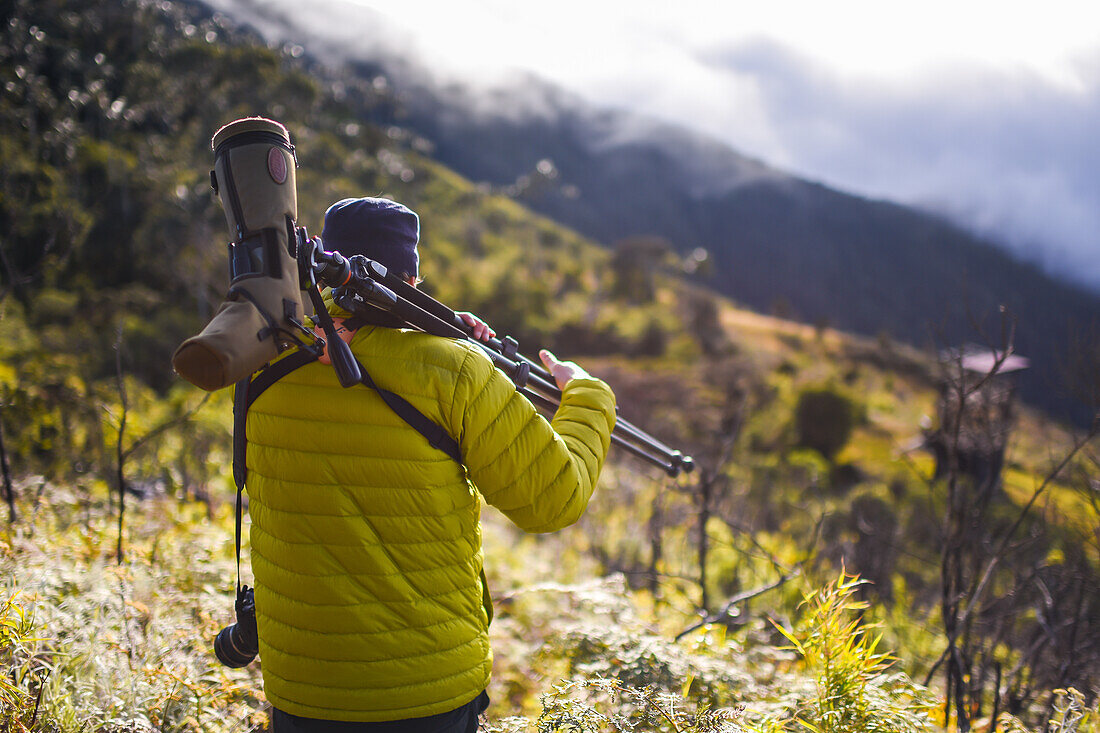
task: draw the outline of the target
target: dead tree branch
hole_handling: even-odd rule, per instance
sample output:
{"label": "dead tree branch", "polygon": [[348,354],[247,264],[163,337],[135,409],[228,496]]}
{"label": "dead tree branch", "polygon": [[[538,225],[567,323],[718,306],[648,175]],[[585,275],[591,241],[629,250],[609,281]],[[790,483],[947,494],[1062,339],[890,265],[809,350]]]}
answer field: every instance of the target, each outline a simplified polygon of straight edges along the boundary
{"label": "dead tree branch", "polygon": [[678,641],[688,634],[706,625],[721,622],[730,617],[737,605],[751,599],[782,586],[787,582],[801,573],[797,568],[772,583],[749,591],[745,591],[730,598],[719,611],[707,615],[698,622],[685,629],[676,635],[675,640]]}

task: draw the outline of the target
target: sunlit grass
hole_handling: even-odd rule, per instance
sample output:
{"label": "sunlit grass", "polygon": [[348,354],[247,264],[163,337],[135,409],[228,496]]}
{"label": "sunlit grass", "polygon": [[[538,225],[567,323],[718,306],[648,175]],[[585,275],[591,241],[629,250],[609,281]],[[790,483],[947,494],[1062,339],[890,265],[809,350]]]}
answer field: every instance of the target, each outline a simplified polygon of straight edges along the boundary
{"label": "sunlit grass", "polygon": [[126,558],[120,565],[115,558],[115,526],[101,496],[83,513],[64,511],[74,499],[61,488],[53,487],[24,515],[34,518],[5,532],[2,548],[0,593],[15,597],[34,631],[6,644],[5,660],[23,692],[34,700],[33,708],[24,707],[20,725],[37,730],[243,730],[264,713],[257,669],[232,672],[216,663],[210,644],[218,629],[231,622],[232,559],[226,549],[232,538],[231,518],[224,507],[211,519],[205,505],[178,502],[167,498],[146,501],[134,514],[133,528],[125,537]]}
{"label": "sunlit grass", "polygon": [[[572,730],[603,730],[613,715],[654,731],[932,730],[926,695],[907,678],[858,619],[871,611],[852,599],[858,581],[850,575],[816,590],[807,577],[790,584],[767,605],[791,610],[780,615],[793,649],[785,650],[766,614],[757,613],[732,627],[710,623],[673,640],[696,621],[693,585],[666,579],[659,598],[629,588],[623,575],[604,575],[584,539],[622,509],[613,492],[638,490],[612,467],[603,502],[593,505],[591,517],[564,532],[543,536],[523,535],[490,507],[483,512],[486,565],[498,613],[491,630],[496,659],[492,684],[491,731],[560,730],[571,719],[587,721]],[[209,506],[162,497],[134,503],[124,562],[114,560],[115,525],[104,495],[84,500],[64,488],[50,486],[37,501],[19,504],[25,521],[6,529],[0,545],[0,660],[6,668],[0,695],[12,731],[244,731],[264,724],[266,714],[258,665],[235,671],[219,666],[211,651],[212,636],[230,621],[233,575],[231,503]],[[759,535],[755,542],[784,562],[798,562],[783,534]],[[780,600],[801,592],[808,600],[800,611]],[[732,546],[741,540],[731,534],[724,541]]]}

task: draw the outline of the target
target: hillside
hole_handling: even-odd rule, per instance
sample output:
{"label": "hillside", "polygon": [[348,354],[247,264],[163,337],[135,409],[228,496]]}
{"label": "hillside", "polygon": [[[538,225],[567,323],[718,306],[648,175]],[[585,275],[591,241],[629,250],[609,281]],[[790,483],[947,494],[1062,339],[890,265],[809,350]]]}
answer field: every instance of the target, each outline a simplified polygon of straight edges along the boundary
{"label": "hillside", "polygon": [[[519,114],[512,108],[498,114],[462,114],[466,101],[431,87],[402,88],[395,74],[402,102],[390,120],[406,125],[432,142],[436,158],[468,177],[505,188],[518,186],[523,203],[609,246],[635,236],[658,236],[683,255],[701,247],[709,253],[709,272],[701,279],[718,291],[750,307],[873,336],[883,332],[923,348],[952,346],[979,338],[975,325],[996,332],[990,315],[1005,305],[1016,319],[1019,351],[1032,357],[1034,368],[1022,386],[1029,402],[1062,414],[1090,417],[1067,400],[1063,366],[1074,344],[1094,337],[1100,317],[1100,297],[1048,275],[937,216],[887,202],[864,199],[790,176],[673,128],[634,119],[625,113],[593,110],[549,89],[533,108],[552,112]],[[553,161],[553,180],[541,182],[536,166],[540,160]],[[526,95],[540,86],[533,80],[524,86]],[[369,72],[388,73],[382,63]]]}
{"label": "hillside", "polygon": [[[936,404],[951,366],[885,335],[868,338],[752,312],[684,278],[684,261],[643,239],[616,252],[440,165],[409,131],[363,123],[363,108],[393,104],[384,92],[367,83],[316,77],[294,47],[269,48],[231,22],[184,5],[132,1],[23,0],[4,4],[0,20],[0,146],[7,159],[0,176],[0,439],[8,507],[0,549],[0,727],[35,731],[242,730],[265,718],[258,668],[226,671],[209,654],[210,636],[231,621],[232,549],[229,395],[205,396],[170,373],[170,351],[205,322],[225,291],[225,219],[208,187],[211,133],[232,117],[265,112],[286,122],[297,144],[300,221],[316,233],[326,203],[350,194],[380,192],[411,204],[422,216],[425,287],[445,302],[480,314],[529,353],[544,345],[577,359],[616,388],[623,416],[699,459],[699,471],[673,480],[614,452],[589,512],[578,526],[550,537],[523,536],[486,510],[486,563],[497,608],[493,730],[601,729],[601,714],[623,713],[642,730],[803,730],[803,720],[822,727],[839,699],[852,732],[884,719],[892,730],[951,730],[1007,713],[1004,730],[1080,723],[1100,684],[1099,524],[1094,491],[1100,454],[1087,438],[1022,407],[1012,414],[999,481],[986,485],[958,459],[939,477],[924,438],[953,433]],[[878,633],[899,658],[888,671],[870,641]],[[955,457],[989,456],[949,437]],[[963,582],[945,596],[941,583],[946,569]],[[830,659],[845,662],[846,675],[827,677]],[[999,432],[968,429],[966,436],[997,441]],[[970,666],[943,664],[949,648]],[[945,631],[953,621],[966,629],[965,638]],[[1073,685],[1083,697],[1053,692]]]}
{"label": "hillside", "polygon": [[[299,44],[338,70],[325,72],[362,81],[384,80],[394,100],[358,111],[364,120],[407,128],[430,144],[433,157],[464,176],[511,193],[528,206],[612,248],[631,237],[658,237],[683,256],[701,248],[709,253],[708,267],[697,275],[701,281],[750,308],[873,336],[883,332],[918,347],[942,349],[981,339],[998,346],[997,310],[1004,305],[1016,323],[1017,348],[1033,362],[1020,387],[1029,403],[1085,424],[1092,415],[1075,400],[1066,367],[1083,344],[1096,340],[1100,322],[1100,295],[1052,277],[941,217],[885,201],[868,200],[789,175],[695,133],[617,110],[601,109],[536,77],[524,76],[487,91],[446,80],[400,50],[352,41],[340,23],[368,23],[369,11],[323,6],[299,13],[280,11],[278,3],[217,0],[210,3],[243,24],[257,26],[269,40]],[[341,19],[338,23],[324,22],[315,15]]]}
{"label": "hillside", "polygon": [[[645,730],[674,730],[645,716],[646,696],[690,724],[707,706],[723,717],[695,730],[793,731],[822,713],[822,695],[830,695],[812,639],[844,638],[826,624],[878,621],[884,648],[901,652],[891,675],[875,669],[874,655],[858,646],[846,662],[869,673],[870,697],[843,699],[901,731],[942,731],[942,704],[918,685],[941,645],[935,627],[935,550],[921,534],[934,531],[940,492],[925,483],[932,460],[913,448],[922,416],[935,411],[935,368],[926,357],[895,344],[870,342],[718,304],[723,355],[690,363],[603,357],[585,363],[617,386],[625,413],[696,453],[703,476],[722,480],[710,508],[706,586],[699,585],[697,478],[668,481],[621,454],[613,454],[590,511],[578,526],[550,536],[523,536],[492,510],[485,511],[486,565],[495,601],[492,730],[521,732],[598,712],[634,717]],[[262,723],[265,714],[258,667],[233,672],[217,665],[208,645],[219,629],[231,622],[232,508],[227,459],[228,405],[223,395],[191,417],[192,429],[168,431],[148,456],[138,453],[125,469],[132,486],[147,488],[126,498],[125,562],[116,563],[117,492],[97,475],[110,466],[65,479],[24,473],[15,482],[18,518],[0,536],[7,635],[0,637],[0,659],[22,682],[21,710],[40,700],[43,730],[230,730]],[[834,460],[797,446],[792,423],[793,401],[801,388],[839,379],[863,402],[866,415]],[[1048,467],[1046,450],[1065,450],[1067,437],[1026,412],[1008,450],[1011,464],[1026,485]],[[833,579],[841,564],[875,583],[866,595],[825,587],[823,616],[806,616],[798,601]],[[214,443],[206,494],[187,479],[186,457],[196,446],[196,436]],[[1067,564],[1082,535],[1074,531],[1051,541],[1047,569]],[[133,406],[130,441],[153,429],[157,413]],[[733,446],[726,445],[732,407],[744,423]],[[797,654],[771,624],[776,623],[807,646]],[[1013,516],[1027,495],[999,506],[997,514]],[[1087,625],[1075,645],[1082,656],[1091,648]],[[1031,541],[1047,530],[1029,519]],[[1041,711],[1048,700],[1039,688],[1032,703]],[[700,606],[710,608],[710,622],[700,626]],[[1072,477],[1057,490],[1076,494]],[[1099,547],[1086,544],[1095,568]],[[1088,672],[1077,684],[1090,690]]]}

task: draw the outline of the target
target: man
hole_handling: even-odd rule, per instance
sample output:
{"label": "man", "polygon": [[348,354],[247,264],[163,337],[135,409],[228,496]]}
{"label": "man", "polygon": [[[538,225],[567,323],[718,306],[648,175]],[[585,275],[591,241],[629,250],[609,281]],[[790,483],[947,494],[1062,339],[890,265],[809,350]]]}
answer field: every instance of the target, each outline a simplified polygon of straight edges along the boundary
{"label": "man", "polygon": [[[550,532],[567,526],[581,517],[597,481],[614,423],[614,396],[607,385],[545,351],[540,356],[563,392],[560,408],[548,423],[474,344],[402,329],[383,314],[343,336],[376,385],[402,396],[459,442],[463,466],[432,446],[382,401],[376,391],[359,386],[341,388],[331,367],[316,362],[289,373],[261,395],[249,410],[247,424],[252,567],[265,692],[273,707],[274,731],[473,731],[488,699],[484,692],[493,666],[488,631],[493,609],[484,577],[479,518],[481,497],[528,532]],[[365,255],[415,283],[418,276],[419,219],[408,208],[383,198],[341,200],[327,211],[322,237],[326,250]],[[465,314],[479,339],[492,335],[485,324]],[[334,318],[349,316],[328,301]]]}

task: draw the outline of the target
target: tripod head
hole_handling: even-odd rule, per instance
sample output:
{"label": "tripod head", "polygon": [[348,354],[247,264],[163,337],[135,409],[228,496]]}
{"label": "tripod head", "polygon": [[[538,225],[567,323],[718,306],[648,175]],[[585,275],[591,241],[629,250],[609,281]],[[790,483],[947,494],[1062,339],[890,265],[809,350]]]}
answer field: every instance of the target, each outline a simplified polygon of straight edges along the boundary
{"label": "tripod head", "polygon": [[353,275],[349,261],[337,252],[324,252],[318,238],[310,238],[304,226],[295,229],[299,279],[301,288],[308,292],[318,320],[325,334],[325,342],[316,346],[321,349],[327,344],[329,357],[341,386],[346,388],[359,383],[362,378],[362,373],[349,345],[337,335],[334,321],[328,313],[318,287],[318,280],[347,283]]}

